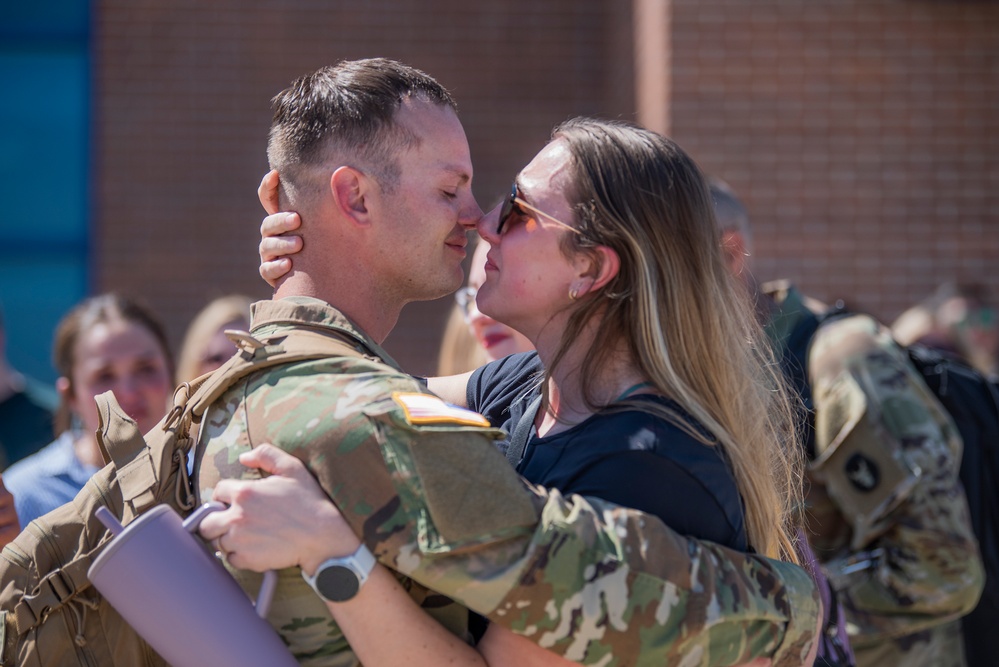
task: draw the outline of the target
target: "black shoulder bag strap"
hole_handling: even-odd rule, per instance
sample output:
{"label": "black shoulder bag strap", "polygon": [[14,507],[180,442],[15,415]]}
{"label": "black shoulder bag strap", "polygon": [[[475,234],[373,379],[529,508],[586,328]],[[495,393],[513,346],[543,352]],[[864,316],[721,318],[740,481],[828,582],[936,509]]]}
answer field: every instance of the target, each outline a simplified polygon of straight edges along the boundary
{"label": "black shoulder bag strap", "polygon": [[536,399],[531,402],[527,408],[524,414],[518,422],[511,437],[511,441],[506,451],[506,457],[515,470],[518,468],[529,440],[534,421],[542,400],[542,396],[540,394]]}

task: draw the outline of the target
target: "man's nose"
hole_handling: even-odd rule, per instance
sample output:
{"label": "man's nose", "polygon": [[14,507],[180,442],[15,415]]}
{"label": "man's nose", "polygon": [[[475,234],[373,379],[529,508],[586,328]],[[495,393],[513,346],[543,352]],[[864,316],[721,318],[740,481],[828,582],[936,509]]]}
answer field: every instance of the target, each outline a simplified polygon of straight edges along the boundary
{"label": "man's nose", "polygon": [[462,210],[459,216],[459,222],[468,232],[476,228],[483,214],[481,209],[473,197],[469,197],[469,201]]}

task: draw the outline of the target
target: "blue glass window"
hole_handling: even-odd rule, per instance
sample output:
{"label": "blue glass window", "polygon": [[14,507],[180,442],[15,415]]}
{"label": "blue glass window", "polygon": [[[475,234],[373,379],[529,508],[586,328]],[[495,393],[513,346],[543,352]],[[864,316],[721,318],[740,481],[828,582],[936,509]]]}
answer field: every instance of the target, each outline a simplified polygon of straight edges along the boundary
{"label": "blue glass window", "polygon": [[86,0],[61,0],[43,3],[18,3],[5,8],[0,34],[0,189],[4,204],[0,220],[0,306],[4,314],[8,356],[15,368],[40,380],[51,381],[56,376],[50,360],[52,333],[59,318],[89,291],[88,257],[90,217],[89,141],[90,123],[90,3]]}

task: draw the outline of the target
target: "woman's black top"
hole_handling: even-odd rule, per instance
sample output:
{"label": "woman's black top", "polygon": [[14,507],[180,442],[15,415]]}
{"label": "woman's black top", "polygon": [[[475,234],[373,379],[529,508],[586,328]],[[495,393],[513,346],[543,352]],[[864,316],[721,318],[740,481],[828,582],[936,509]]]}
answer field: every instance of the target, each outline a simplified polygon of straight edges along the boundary
{"label": "woman's black top", "polygon": [[[654,415],[634,409],[596,414],[569,429],[550,436],[538,437],[534,429],[517,471],[528,480],[563,492],[595,497],[658,516],[667,525],[682,535],[709,540],[740,551],[748,551],[742,503],[731,469],[720,446],[704,444],[673,423]],[[512,433],[533,399],[541,393],[537,380],[543,368],[535,352],[514,355],[479,368],[470,378],[467,393],[469,407],[485,416],[492,424]],[[713,440],[703,427],[671,400],[647,393],[628,397],[664,405],[709,440]]]}

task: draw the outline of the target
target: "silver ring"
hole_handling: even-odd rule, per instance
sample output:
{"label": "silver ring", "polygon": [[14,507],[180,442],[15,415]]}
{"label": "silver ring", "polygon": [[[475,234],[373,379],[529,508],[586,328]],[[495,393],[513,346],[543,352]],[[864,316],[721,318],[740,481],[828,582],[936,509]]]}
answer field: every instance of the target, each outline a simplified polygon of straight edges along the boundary
{"label": "silver ring", "polygon": [[215,539],[215,545],[216,549],[215,554],[216,556],[225,560],[228,560],[229,552],[227,552],[221,544],[222,535]]}

